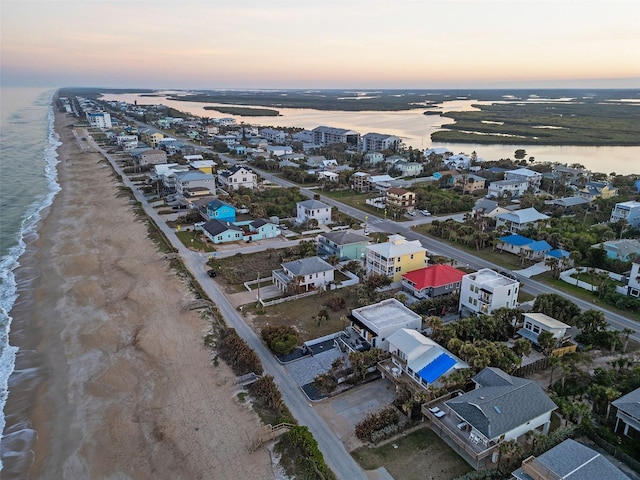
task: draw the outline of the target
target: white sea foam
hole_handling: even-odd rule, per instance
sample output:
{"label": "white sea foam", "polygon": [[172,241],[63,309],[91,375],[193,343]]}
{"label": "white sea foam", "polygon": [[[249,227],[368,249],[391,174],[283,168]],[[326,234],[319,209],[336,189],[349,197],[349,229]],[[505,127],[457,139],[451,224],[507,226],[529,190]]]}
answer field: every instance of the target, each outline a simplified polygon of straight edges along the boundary
{"label": "white sea foam", "polygon": [[[58,162],[57,146],[61,145],[58,135],[54,130],[54,113],[52,103],[53,91],[37,98],[35,105],[41,107],[48,106],[47,113],[47,127],[48,131],[47,146],[39,153],[44,161],[43,173],[46,180],[46,191],[36,195],[34,200],[26,209],[14,237],[16,242],[0,260],[0,408],[3,413],[0,417],[0,432],[4,432],[5,425],[4,408],[8,395],[8,381],[15,368],[15,360],[18,347],[10,345],[10,330],[12,318],[9,314],[18,297],[18,293],[15,275],[16,270],[20,265],[19,259],[25,251],[27,246],[25,238],[37,238],[37,228],[43,210],[52,204],[54,197],[60,191],[56,166]],[[24,106],[31,109],[34,105]],[[3,466],[0,460],[0,471]],[[27,124],[29,122],[18,122]],[[7,201],[6,197],[3,202]]]}

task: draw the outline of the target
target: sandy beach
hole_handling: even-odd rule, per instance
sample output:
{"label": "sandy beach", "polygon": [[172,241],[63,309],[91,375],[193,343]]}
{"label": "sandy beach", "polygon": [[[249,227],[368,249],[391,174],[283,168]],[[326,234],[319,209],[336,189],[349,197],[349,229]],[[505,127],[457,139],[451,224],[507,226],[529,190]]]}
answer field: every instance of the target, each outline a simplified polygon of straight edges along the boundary
{"label": "sandy beach", "polygon": [[183,311],[182,307],[193,298],[148,237],[145,224],[134,213],[126,195],[120,195],[112,171],[100,153],[85,151],[87,145],[73,136],[73,118],[56,113],[56,128],[63,144],[59,149],[58,177],[62,188],[42,223],[31,260],[26,261],[40,274],[23,293],[12,314],[20,330],[15,341],[24,351],[17,365],[35,364],[41,383],[20,381],[11,388],[7,411],[8,424],[32,426],[39,436],[34,445],[35,459],[29,476],[5,471],[2,478],[67,479],[262,479],[274,477],[268,450],[247,451],[248,440],[260,425],[258,416],[237,400],[233,373],[226,365],[212,366],[210,351],[203,346],[203,335],[209,326],[198,311]]}

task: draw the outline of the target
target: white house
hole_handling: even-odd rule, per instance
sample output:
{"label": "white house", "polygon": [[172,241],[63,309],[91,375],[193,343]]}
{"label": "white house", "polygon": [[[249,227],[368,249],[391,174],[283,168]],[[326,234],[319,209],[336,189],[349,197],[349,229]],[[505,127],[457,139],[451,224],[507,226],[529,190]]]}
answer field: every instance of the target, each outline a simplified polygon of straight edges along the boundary
{"label": "white house", "polygon": [[421,387],[426,389],[430,385],[439,386],[439,379],[457,370],[469,368],[467,364],[440,345],[416,330],[401,328],[388,336],[389,352],[392,356],[392,363]]}
{"label": "white house", "polygon": [[366,154],[365,153],[364,160],[368,162],[372,165],[375,165],[384,161],[384,156],[382,153],[378,152],[370,152]]}
{"label": "white house", "polygon": [[462,276],[459,305],[460,311],[465,309],[477,314],[489,314],[494,310],[502,307],[515,308],[518,304],[519,282],[494,271],[486,268],[473,273]]}
{"label": "white house", "polygon": [[257,175],[250,169],[241,165],[233,165],[230,169],[218,172],[218,178],[221,188],[229,190],[237,190],[242,187],[247,188],[252,190],[257,188],[258,184]]}
{"label": "white house", "polygon": [[272,142],[282,144],[286,141],[287,135],[285,131],[274,129],[268,128],[264,128],[259,130],[259,135],[264,138]]}
{"label": "white house", "polygon": [[309,199],[311,200],[302,201],[297,203],[297,213],[295,223],[299,224],[303,224],[310,220],[315,219],[318,223],[320,225],[328,224],[332,222],[331,215],[331,207],[317,200]]}
{"label": "white house", "polygon": [[519,198],[528,189],[529,185],[527,181],[518,179],[514,180],[504,180],[491,182],[489,185],[486,197],[498,199],[508,196],[512,198]]}
{"label": "white house", "polygon": [[422,325],[422,319],[420,315],[407,308],[395,298],[391,298],[371,305],[365,306],[352,310],[351,323],[351,328],[363,339],[373,347],[388,351],[389,347],[389,337],[395,332],[401,329],[420,330]]}
{"label": "white house", "polygon": [[610,220],[612,224],[621,220],[625,221],[631,226],[636,228],[640,226],[640,202],[632,200],[633,201],[621,202],[617,203],[611,213]]}
{"label": "white house", "polygon": [[505,180],[517,180],[526,181],[531,189],[531,190],[535,192],[539,191],[540,186],[542,181],[542,174],[526,168],[520,168],[513,170],[508,170],[504,172],[504,176]]}
{"label": "white house", "polygon": [[635,258],[632,264],[631,272],[629,276],[629,279],[627,287],[627,294],[634,297],[640,297],[640,256]]}
{"label": "white house", "polygon": [[629,436],[629,430],[630,428],[636,431],[636,434],[640,432],[640,388],[638,388],[612,402],[612,405],[617,408],[615,431],[618,430],[620,420],[624,426],[623,431],[624,435]]}
{"label": "white house", "polygon": [[524,318],[524,326],[516,332],[521,336],[529,340],[534,344],[538,344],[538,336],[543,332],[551,332],[558,343],[559,343],[567,339],[567,330],[572,327],[542,313],[530,313],[528,312],[523,314]]}
{"label": "white house", "polygon": [[266,146],[266,150],[268,157],[273,157],[271,156],[279,157],[293,153],[293,150],[291,146],[271,145]]}
{"label": "white house", "polygon": [[323,288],[328,284],[334,281],[334,267],[319,257],[315,256],[284,263],[281,264],[282,270],[273,270],[272,275],[273,283],[284,293],[293,282],[299,289],[307,291],[311,288]]}
{"label": "white house", "polygon": [[550,217],[537,211],[534,207],[522,209],[507,213],[503,213],[496,216],[496,228],[504,226],[506,232],[517,233],[522,229],[528,226],[537,227],[539,223],[548,220]]}

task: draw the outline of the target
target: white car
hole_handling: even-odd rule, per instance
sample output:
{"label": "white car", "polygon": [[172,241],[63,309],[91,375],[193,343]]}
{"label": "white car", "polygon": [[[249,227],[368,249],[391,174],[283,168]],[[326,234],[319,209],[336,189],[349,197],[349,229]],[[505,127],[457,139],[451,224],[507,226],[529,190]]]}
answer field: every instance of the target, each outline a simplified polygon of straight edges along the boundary
{"label": "white car", "polygon": [[425,216],[431,216],[431,213],[427,210],[421,210],[421,213]]}
{"label": "white car", "polygon": [[416,216],[416,215],[415,211],[408,211],[407,214],[411,216]]}

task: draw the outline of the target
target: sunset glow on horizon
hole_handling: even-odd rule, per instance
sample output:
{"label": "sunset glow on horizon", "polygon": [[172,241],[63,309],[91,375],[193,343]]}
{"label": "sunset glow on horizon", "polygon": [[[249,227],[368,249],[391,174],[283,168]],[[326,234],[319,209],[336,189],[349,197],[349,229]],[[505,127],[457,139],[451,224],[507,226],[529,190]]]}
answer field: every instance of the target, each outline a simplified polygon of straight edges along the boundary
{"label": "sunset glow on horizon", "polygon": [[2,0],[1,84],[6,85],[89,86],[139,88],[584,88],[640,88],[640,2],[635,0],[563,1],[487,1],[483,0],[395,1],[272,1],[219,2],[191,1],[46,1]]}

